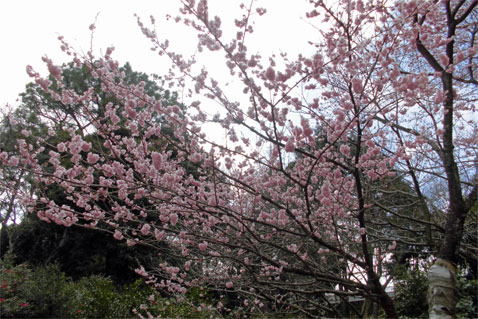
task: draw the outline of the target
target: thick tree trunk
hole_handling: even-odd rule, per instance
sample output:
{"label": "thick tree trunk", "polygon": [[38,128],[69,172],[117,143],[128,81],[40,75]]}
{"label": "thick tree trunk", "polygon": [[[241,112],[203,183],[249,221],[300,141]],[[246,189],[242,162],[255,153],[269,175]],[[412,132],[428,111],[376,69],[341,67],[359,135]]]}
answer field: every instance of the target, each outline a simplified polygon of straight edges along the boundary
{"label": "thick tree trunk", "polygon": [[457,294],[455,277],[456,275],[456,266],[449,261],[439,258],[438,258],[428,271],[428,278],[429,282],[428,293],[429,315],[429,319],[450,319],[455,317],[456,294]]}
{"label": "thick tree trunk", "polygon": [[[455,318],[455,312],[457,297],[456,283],[455,279],[456,273],[456,268],[455,264],[463,235],[464,224],[467,212],[466,202],[463,195],[460,178],[460,174],[454,152],[454,134],[455,90],[453,84],[453,71],[447,71],[448,65],[440,65],[433,55],[422,43],[419,35],[417,39],[417,49],[435,71],[441,73],[442,88],[446,95],[443,107],[444,114],[443,119],[443,128],[442,149],[439,153],[447,179],[449,200],[449,206],[445,226],[445,233],[438,253],[438,257],[428,274],[429,281],[428,294],[429,318]],[[445,53],[450,65],[454,64],[455,43],[454,39],[458,24],[465,20],[477,5],[478,1],[474,0],[460,17],[456,17],[459,7],[465,3],[463,2],[453,9],[449,0],[444,2],[447,18],[448,31],[447,38],[452,40],[446,44]],[[420,24],[424,21],[425,15],[420,23],[417,18],[416,22]]]}

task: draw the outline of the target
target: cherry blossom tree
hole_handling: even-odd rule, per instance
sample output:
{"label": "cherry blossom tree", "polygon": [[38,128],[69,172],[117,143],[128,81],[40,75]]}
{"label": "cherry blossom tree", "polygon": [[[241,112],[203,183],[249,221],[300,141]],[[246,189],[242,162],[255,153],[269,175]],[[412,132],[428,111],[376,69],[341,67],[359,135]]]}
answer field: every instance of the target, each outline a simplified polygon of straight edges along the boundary
{"label": "cherry blossom tree", "polygon": [[[178,294],[193,286],[209,287],[223,296],[240,296],[238,309],[244,313],[269,311],[294,313],[315,318],[325,314],[340,316],[339,302],[361,315],[349,301],[357,295],[379,305],[388,318],[398,318],[394,302],[386,290],[392,284],[391,255],[412,245],[437,260],[429,271],[429,317],[452,318],[454,313],[456,264],[471,253],[461,245],[466,220],[477,198],[476,167],[477,150],[476,91],[477,25],[476,0],[436,1],[310,1],[311,8],[305,16],[317,25],[317,33],[310,42],[316,52],[311,56],[301,55],[293,59],[284,54],[267,58],[248,50],[247,37],[254,32],[253,20],[268,12],[254,3],[240,6],[242,18],[233,21],[237,32],[230,38],[223,34],[221,18],[210,13],[207,1],[184,0],[176,22],[185,24],[198,33],[198,52],[205,54],[223,54],[229,74],[236,79],[233,92],[194,62],[171,50],[155,31],[153,17],[149,26],[138,18],[138,24],[158,54],[172,63],[166,80],[185,91],[184,103],[190,107],[185,115],[177,105],[164,105],[162,99],[145,93],[144,83],[126,84],[109,47],[104,57],[80,56],[62,39],[62,48],[78,66],[86,66],[101,83],[101,90],[116,98],[97,113],[93,88],[81,94],[62,87],[61,69],[45,56],[51,77],[45,79],[29,67],[27,71],[55,100],[79,106],[75,118],[84,128],[69,129],[67,141],[52,146],[46,137],[35,136],[36,143],[19,142],[19,157],[0,154],[3,164],[23,168],[36,176],[37,195],[24,194],[22,201],[44,221],[69,226],[102,227],[118,240],[150,246],[161,254],[175,255],[176,264],[161,263],[153,269],[137,269],[154,286]],[[60,205],[40,191],[54,185],[63,189],[70,204]],[[205,123],[217,123],[226,134],[224,142],[201,129]],[[438,188],[444,192],[440,202],[431,201]],[[216,305],[219,312],[229,310],[222,298]],[[216,114],[209,114],[210,105],[222,107]],[[186,166],[195,164],[193,173]]]}

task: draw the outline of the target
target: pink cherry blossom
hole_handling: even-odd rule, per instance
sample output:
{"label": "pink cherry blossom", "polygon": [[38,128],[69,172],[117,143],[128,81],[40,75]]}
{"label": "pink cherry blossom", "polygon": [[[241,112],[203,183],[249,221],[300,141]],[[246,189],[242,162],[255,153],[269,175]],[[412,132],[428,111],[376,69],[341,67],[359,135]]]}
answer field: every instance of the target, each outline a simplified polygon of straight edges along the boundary
{"label": "pink cherry blossom", "polygon": [[58,151],[61,152],[66,152],[67,148],[66,150],[66,146],[65,143],[62,142],[58,144],[57,147]]}
{"label": "pink cherry blossom", "polygon": [[203,242],[198,245],[198,246],[201,251],[205,251],[206,250],[208,245],[207,242]]}
{"label": "pink cherry blossom", "polygon": [[121,232],[117,230],[116,229],[113,235],[114,238],[118,240],[122,240],[123,238],[123,236]]}
{"label": "pink cherry blossom", "polygon": [[290,138],[287,142],[285,146],[285,151],[288,152],[294,152],[295,148],[295,142],[293,138]]}
{"label": "pink cherry blossom", "polygon": [[343,143],[340,147],[340,151],[342,154],[347,156],[350,155],[350,147],[348,145],[344,144]]}
{"label": "pink cherry blossom", "polygon": [[158,230],[160,229],[155,229],[154,233],[156,240],[161,241],[165,236],[165,232],[163,231]]}
{"label": "pink cherry blossom", "polygon": [[169,216],[169,220],[172,226],[175,226],[177,224],[178,220],[178,215],[175,213],[174,213]]}
{"label": "pink cherry blossom", "polygon": [[359,93],[361,92],[363,88],[362,81],[358,78],[353,78],[352,81],[352,86],[353,90],[355,93]]}
{"label": "pink cherry blossom", "polygon": [[95,164],[98,160],[99,159],[99,155],[98,155],[94,153],[88,153],[87,158],[88,163],[91,165]]}
{"label": "pink cherry blossom", "polygon": [[266,71],[265,75],[266,77],[269,81],[274,81],[276,76],[275,71],[272,67],[269,67]]}
{"label": "pink cherry blossom", "polygon": [[141,233],[144,235],[148,235],[150,232],[151,226],[148,224],[144,224],[141,229]]}
{"label": "pink cherry blossom", "polygon": [[151,156],[153,164],[156,169],[157,170],[161,170],[162,166],[162,155],[160,153],[156,152],[152,152]]}
{"label": "pink cherry blossom", "polygon": [[142,266],[138,267],[140,268],[135,269],[135,272],[141,276],[146,277],[147,275],[147,274],[144,267]]}

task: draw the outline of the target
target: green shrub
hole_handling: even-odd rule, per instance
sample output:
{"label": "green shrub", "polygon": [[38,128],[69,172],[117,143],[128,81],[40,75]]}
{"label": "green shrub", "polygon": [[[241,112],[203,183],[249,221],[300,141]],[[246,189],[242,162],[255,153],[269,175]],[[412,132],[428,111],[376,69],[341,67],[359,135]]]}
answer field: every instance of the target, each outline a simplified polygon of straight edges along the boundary
{"label": "green shrub", "polygon": [[180,302],[175,298],[163,298],[141,279],[116,289],[110,278],[94,275],[83,279],[74,284],[75,287],[70,302],[70,317],[81,318],[128,318],[135,317],[140,314],[146,317],[148,312],[155,317],[180,318],[209,318],[213,313],[208,307],[207,293],[201,293],[199,289],[191,289],[184,300]]}
{"label": "green shrub", "polygon": [[[400,265],[395,268],[395,294],[394,299],[396,307],[400,317],[411,318],[428,318],[427,290],[428,288],[427,269],[408,268],[404,265]],[[458,299],[456,307],[456,314],[457,318],[478,318],[478,303],[477,299],[478,285],[478,280],[474,279],[470,280],[466,278],[466,269],[458,266],[456,279],[456,283],[458,291]]]}
{"label": "green shrub", "polygon": [[67,303],[70,295],[71,287],[71,282],[64,274],[60,272],[58,265],[49,265],[32,269],[24,264],[12,266],[8,257],[1,262],[2,284],[0,287],[0,309],[2,317],[18,317],[41,318],[65,317],[68,312]]}
{"label": "green shrub", "polygon": [[417,267],[409,268],[404,265],[400,265],[395,267],[395,294],[394,299],[397,311],[400,317],[413,318],[428,318],[427,291],[428,282],[426,272],[421,270]]}
{"label": "green shrub", "polygon": [[60,271],[60,267],[56,264],[49,265],[33,268],[23,264],[14,266],[10,256],[0,261],[1,274],[0,287],[0,318],[7,318],[132,318],[140,314],[146,317],[149,313],[155,317],[182,318],[201,318],[218,317],[208,306],[213,303],[213,297],[204,288],[191,288],[181,301],[175,298],[163,298],[141,279],[121,287],[116,287],[110,278],[97,275],[86,277],[76,282]]}
{"label": "green shrub", "polygon": [[65,317],[69,310],[67,304],[72,290],[71,281],[65,274],[60,271],[60,266],[55,264],[35,268],[31,273],[30,280],[25,282],[24,291],[23,293],[26,299],[31,303],[32,317],[44,318]]}
{"label": "green shrub", "polygon": [[89,318],[119,318],[132,317],[127,307],[122,301],[121,295],[116,290],[111,279],[93,274],[92,276],[84,278],[73,284],[74,289],[72,294],[70,297],[69,306],[71,310],[70,315],[74,317]]}
{"label": "green shrub", "polygon": [[29,316],[31,306],[23,295],[23,285],[28,280],[31,275],[31,270],[24,265],[15,266],[11,265],[11,257],[7,255],[5,259],[0,261],[0,270],[1,274],[0,279],[0,318],[25,317]]}
{"label": "green shrub", "polygon": [[456,306],[457,318],[478,318],[478,301],[477,297],[478,293],[478,279],[473,279],[471,280],[466,278],[466,270],[460,268],[458,271],[457,279],[458,295],[459,299]]}
{"label": "green shrub", "polygon": [[213,303],[212,296],[208,293],[207,289],[196,287],[189,289],[183,299],[179,300],[175,298],[161,298],[154,301],[149,307],[151,315],[160,315],[167,318],[204,318],[217,317],[218,313],[214,312],[210,307]]}

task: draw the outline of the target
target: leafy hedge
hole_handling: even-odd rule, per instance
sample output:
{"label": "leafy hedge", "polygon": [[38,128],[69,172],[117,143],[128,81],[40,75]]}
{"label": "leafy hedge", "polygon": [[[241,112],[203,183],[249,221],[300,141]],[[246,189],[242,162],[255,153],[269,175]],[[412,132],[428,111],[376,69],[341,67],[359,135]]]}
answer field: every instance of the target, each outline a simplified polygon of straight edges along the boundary
{"label": "leafy hedge", "polygon": [[13,266],[10,257],[0,260],[1,279],[0,284],[0,318],[16,318],[20,317],[37,318],[130,318],[140,315],[147,316],[148,312],[155,317],[182,318],[209,318],[214,313],[210,309],[211,300],[194,290],[190,291],[182,302],[169,298],[162,297],[140,279],[130,284],[116,287],[110,278],[97,275],[86,277],[76,282],[61,272],[59,266],[55,264],[34,268],[24,264]]}
{"label": "leafy hedge", "polygon": [[[417,266],[406,267],[405,265],[397,265],[395,268],[395,293],[394,300],[397,310],[401,318],[428,318],[427,292],[428,286],[428,282],[426,272],[430,266],[422,263],[421,268]],[[457,280],[458,299],[456,307],[456,318],[478,318],[478,301],[477,297],[478,289],[478,280],[473,277],[470,273],[471,269],[468,267],[458,267],[456,280]]]}

